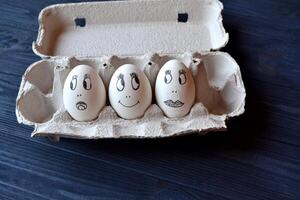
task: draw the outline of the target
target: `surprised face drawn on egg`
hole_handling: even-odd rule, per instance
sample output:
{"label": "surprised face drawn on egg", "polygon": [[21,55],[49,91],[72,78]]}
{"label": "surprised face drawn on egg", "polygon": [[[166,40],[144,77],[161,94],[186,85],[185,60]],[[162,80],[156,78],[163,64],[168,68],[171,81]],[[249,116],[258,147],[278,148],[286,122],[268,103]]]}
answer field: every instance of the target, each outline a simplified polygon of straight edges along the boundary
{"label": "surprised face drawn on egg", "polygon": [[66,109],[73,118],[78,121],[89,121],[95,119],[105,104],[106,100],[106,93],[104,85],[101,79],[96,70],[91,67],[87,65],[79,65],[74,68],[69,74],[66,79],[64,86],[63,93],[63,99],[64,105]]}
{"label": "surprised face drawn on egg", "polygon": [[121,66],[116,70],[111,79],[109,86],[109,97],[110,103],[119,116],[125,119],[134,119],[143,116],[146,110],[149,106],[151,104],[152,94],[150,83],[145,75],[137,66],[129,64],[124,64],[126,65]]}
{"label": "surprised face drawn on egg", "polygon": [[186,115],[189,111],[194,102],[195,96],[195,87],[193,78],[191,73],[187,67],[182,63],[176,60],[170,60],[161,68],[158,74],[156,81],[155,87],[156,99],[157,103],[162,110],[166,116],[173,118],[174,117],[182,117]]}

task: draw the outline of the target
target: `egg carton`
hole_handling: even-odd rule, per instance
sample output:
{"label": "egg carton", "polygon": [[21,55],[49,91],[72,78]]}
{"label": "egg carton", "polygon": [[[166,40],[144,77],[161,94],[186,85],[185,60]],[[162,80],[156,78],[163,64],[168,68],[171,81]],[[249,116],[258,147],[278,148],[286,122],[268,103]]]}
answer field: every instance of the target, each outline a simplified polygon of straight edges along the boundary
{"label": "egg carton", "polygon": [[[33,44],[33,51],[43,59],[30,65],[23,76],[16,102],[16,115],[19,123],[35,126],[32,136],[47,136],[57,141],[61,137],[88,139],[111,138],[150,138],[165,137],[193,133],[203,134],[211,130],[226,130],[226,119],[239,115],[244,112],[245,98],[246,94],[238,64],[228,53],[216,51],[227,44],[228,34],[223,27],[221,13],[223,6],[218,0],[189,0],[185,1],[177,0],[138,0],[130,1],[96,2],[52,5],[42,10],[39,16],[39,31],[37,40]],[[105,107],[101,111],[97,119],[89,122],[80,122],[73,120],[64,108],[62,94],[64,82],[69,72],[76,66],[82,64],[89,65],[95,69],[101,77],[107,90],[113,72],[120,66],[124,64],[134,64],[144,71],[151,84],[153,91],[158,70],[170,59],[177,59],[186,65],[192,72],[196,89],[196,96],[195,103],[187,116],[180,118],[167,118],[156,104],[154,97],[151,105],[146,111],[142,118],[130,120],[126,120],[119,117],[109,104],[108,99]]]}

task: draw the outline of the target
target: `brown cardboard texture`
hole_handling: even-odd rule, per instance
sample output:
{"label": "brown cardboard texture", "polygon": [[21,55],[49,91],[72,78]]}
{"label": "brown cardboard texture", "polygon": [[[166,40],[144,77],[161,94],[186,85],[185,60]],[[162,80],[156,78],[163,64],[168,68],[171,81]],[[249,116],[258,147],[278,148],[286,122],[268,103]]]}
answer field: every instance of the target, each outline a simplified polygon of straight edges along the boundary
{"label": "brown cardboard texture", "polygon": [[[185,134],[193,132],[204,133],[210,130],[218,130],[226,128],[225,120],[230,117],[238,116],[244,112],[245,98],[246,94],[238,64],[234,60],[229,54],[222,52],[209,52],[225,46],[229,38],[223,27],[221,14],[222,4],[216,0],[190,0],[186,1],[174,0],[139,0],[129,1],[101,2],[91,3],[63,4],[53,5],[42,10],[39,17],[40,26],[37,41],[33,43],[33,51],[44,59],[29,66],[22,78],[19,92],[16,103],[16,113],[18,122],[34,126],[33,136],[47,136],[56,138],[63,137],[92,139],[105,138],[147,138],[164,137]],[[171,119],[164,116],[160,108],[153,102],[142,118],[133,120],[126,120],[119,118],[109,104],[102,110],[96,120],[89,122],[78,122],[72,119],[66,111],[62,102],[62,91],[64,82],[71,69],[80,64],[87,64],[96,69],[107,87],[114,71],[123,64],[134,64],[138,66],[144,71],[150,82],[153,90],[157,73],[164,63],[172,59],[177,59],[185,64],[192,72],[196,87],[196,102],[187,116],[177,119]]]}

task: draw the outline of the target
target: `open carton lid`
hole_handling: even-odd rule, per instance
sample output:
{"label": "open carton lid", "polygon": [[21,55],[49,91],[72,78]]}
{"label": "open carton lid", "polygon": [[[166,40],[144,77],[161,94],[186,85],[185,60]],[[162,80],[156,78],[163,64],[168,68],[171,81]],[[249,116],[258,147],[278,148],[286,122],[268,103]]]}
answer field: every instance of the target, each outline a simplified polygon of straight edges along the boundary
{"label": "open carton lid", "polygon": [[[33,44],[33,51],[44,59],[30,65],[23,76],[16,102],[16,113],[18,122],[34,126],[33,136],[47,136],[56,140],[62,137],[89,139],[112,138],[148,138],[167,137],[196,132],[204,134],[211,130],[222,130],[226,128],[226,119],[243,114],[246,94],[238,64],[229,54],[222,52],[209,52],[225,46],[228,40],[228,36],[223,27],[221,13],[223,6],[218,0],[131,0],[129,1],[96,2],[69,4],[59,4],[47,7],[41,11],[39,18],[39,31],[37,40]],[[126,120],[119,117],[110,105],[105,106],[95,121],[85,122],[79,122],[73,119],[64,108],[62,100],[63,86],[67,76],[74,67],[80,64],[87,64],[96,69],[107,87],[116,67],[129,63],[139,66],[144,71],[153,87],[155,83],[157,72],[164,63],[172,59],[176,59],[182,62],[191,69],[196,87],[196,95],[195,102],[189,114],[182,118],[175,119],[166,117],[158,106],[154,103],[149,107],[142,118],[131,120]]]}
{"label": "open carton lid", "polygon": [[57,56],[68,57],[72,56],[83,57],[94,57],[106,55],[122,55],[126,56],[140,55],[152,52],[164,54],[170,54],[188,52],[205,52],[218,49],[226,45],[228,39],[228,35],[223,28],[221,13],[223,6],[218,0],[133,0],[129,1],[96,2],[69,4],[60,4],[47,7],[41,11],[39,18],[39,32],[37,41],[33,43],[33,49],[36,54],[44,58],[48,57]]}

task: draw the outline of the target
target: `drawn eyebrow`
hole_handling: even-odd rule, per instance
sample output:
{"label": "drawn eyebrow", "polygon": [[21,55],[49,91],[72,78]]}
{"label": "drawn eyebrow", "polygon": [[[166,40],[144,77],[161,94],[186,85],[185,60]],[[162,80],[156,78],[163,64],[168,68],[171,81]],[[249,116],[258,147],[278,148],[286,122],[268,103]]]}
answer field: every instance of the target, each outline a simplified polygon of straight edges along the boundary
{"label": "drawn eyebrow", "polygon": [[137,74],[135,73],[130,73],[131,79],[133,77],[137,77]]}
{"label": "drawn eyebrow", "polygon": [[171,70],[167,70],[166,69],[165,74],[171,74]]}
{"label": "drawn eyebrow", "polygon": [[124,76],[121,72],[118,76],[118,79],[124,79]]}
{"label": "drawn eyebrow", "polygon": [[180,72],[178,73],[182,74],[186,74],[186,71],[182,69],[178,71]]}

